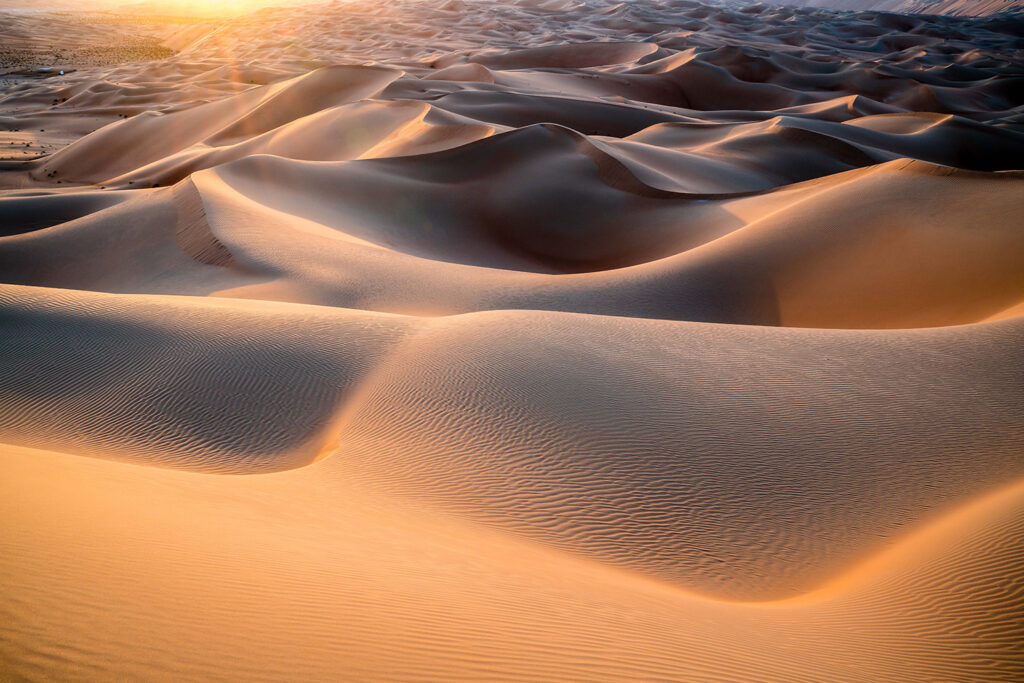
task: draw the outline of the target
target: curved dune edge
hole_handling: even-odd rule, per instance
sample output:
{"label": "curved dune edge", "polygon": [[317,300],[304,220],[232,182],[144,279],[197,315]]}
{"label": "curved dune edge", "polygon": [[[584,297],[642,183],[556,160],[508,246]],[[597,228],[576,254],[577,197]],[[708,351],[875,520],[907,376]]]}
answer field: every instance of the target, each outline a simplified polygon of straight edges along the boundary
{"label": "curved dune edge", "polygon": [[[654,0],[636,3],[431,2],[279,9],[180,30],[175,58],[38,80],[2,98],[0,107],[42,139],[58,129],[60,145],[46,143],[38,157],[0,163],[6,223],[0,241],[0,270],[6,283],[140,294],[225,295],[416,315],[449,315],[485,310],[526,309],[773,326],[887,329],[965,324],[991,319],[1023,299],[1020,164],[1024,149],[1015,84],[1017,19],[958,20],[761,6],[740,9]],[[197,232],[175,240],[188,262],[168,250],[179,219],[167,216],[168,185],[197,188],[222,249]],[[157,267],[140,268],[144,242]]]}
{"label": "curved dune edge", "polygon": [[499,311],[431,320],[386,358],[345,409],[332,471],[367,486],[720,597],[767,600],[805,592],[854,556],[929,514],[1024,474],[1019,457],[1024,441],[1016,406],[1020,399],[1020,373],[1005,369],[1020,357],[1019,318],[994,324],[918,331],[868,332],[758,328],[533,312]]}
{"label": "curved dune edge", "polygon": [[[421,315],[430,307],[442,314],[513,308],[796,327],[863,328],[928,327],[979,322],[1019,298],[1024,278],[1018,266],[1024,247],[1016,216],[1021,173],[977,173],[903,159],[746,196],[669,194],[642,184],[617,160],[590,166],[596,150],[556,128],[538,126],[525,139],[493,137],[458,150],[409,159],[333,165],[255,156],[194,176],[223,235],[237,234],[242,247],[305,294],[301,301]],[[520,151],[543,147],[544,165],[573,165],[559,176],[536,180],[535,157],[510,162],[508,171],[464,171],[490,156],[480,146],[515,144]],[[317,223],[324,238],[311,253],[302,253],[282,236],[304,221]],[[360,271],[362,281],[375,283],[373,300],[354,295],[348,284],[308,272]],[[483,173],[504,189],[480,197],[465,196],[429,179],[442,176],[455,187],[472,187]],[[586,209],[560,203],[562,194],[585,189],[595,205]],[[608,209],[625,204],[633,208],[634,231],[621,232],[620,214]],[[402,197],[397,211],[372,199],[383,194]],[[273,290],[234,291],[231,295],[273,299]],[[363,255],[351,245],[353,238],[385,250]],[[262,233],[236,227],[242,219],[266,225]],[[486,227],[465,218],[468,214],[494,216]],[[567,225],[587,224],[588,232],[568,234]],[[934,196],[926,210],[917,207],[917,196]],[[274,188],[265,188],[261,180],[271,174],[278,180]],[[531,195],[525,211],[517,208],[517,197]],[[547,210],[542,220],[533,213],[540,204]],[[597,272],[575,272],[581,262]],[[452,282],[473,283],[471,288],[447,286]],[[380,275],[380,263],[388,263],[387,276]]]}
{"label": "curved dune edge", "polygon": [[[528,144],[514,143],[521,157],[502,169],[467,175],[461,168],[491,157],[470,145],[454,154],[345,163],[311,163],[258,155],[194,174],[174,187],[142,191],[84,217],[0,238],[0,264],[9,283],[135,294],[218,295],[423,316],[512,309],[549,310],[632,317],[814,328],[908,328],[963,324],[987,320],[1018,303],[1024,293],[1024,241],[1018,228],[1020,172],[981,173],[901,159],[768,191],[723,198],[701,196],[647,197],[622,190],[621,179],[610,182],[571,137],[557,129],[535,126]],[[32,198],[34,222],[70,209],[62,195]],[[535,153],[562,172],[550,177],[534,172]],[[561,199],[565,192],[584,192],[591,204],[567,204]],[[492,179],[497,189],[484,193],[471,191],[482,177]],[[622,231],[622,207],[631,213],[633,230]],[[450,184],[428,181],[434,173],[449,174]],[[400,197],[394,204],[378,202],[380,196]],[[917,205],[920,196],[932,196],[925,208]],[[201,203],[203,219],[192,219]]]}
{"label": "curved dune edge", "polygon": [[[777,329],[531,311],[496,311],[444,318],[417,318],[285,304],[180,297],[124,296],[9,286],[2,288],[5,357],[16,361],[0,380],[0,437],[9,443],[196,471],[242,474],[298,468],[319,460],[324,479],[367,487],[722,598],[770,600],[805,592],[842,566],[927,516],[1024,474],[1019,458],[1024,438],[1016,413],[1022,397],[1018,373],[1004,371],[1019,358],[1022,318],[955,328],[886,332]],[[849,403],[850,387],[858,387],[857,403]],[[59,381],[47,368],[61,366]]]}
{"label": "curved dune edge", "polygon": [[[1019,675],[1020,595],[1010,589],[1020,569],[1024,498],[1020,482],[961,506],[838,577],[822,591],[790,601],[747,604],[715,600],[424,511],[399,505],[334,482],[326,487],[317,467],[252,477],[222,477],[155,469],[5,446],[0,449],[3,465],[2,608],[9,635],[0,646],[13,674],[30,675],[41,668],[71,680],[97,675],[154,678],[170,674],[201,677],[214,671],[260,680],[377,675],[385,664],[392,680],[483,676],[497,666],[510,678],[572,680],[679,679],[756,680],[1012,680]],[[139,652],[128,642],[105,635],[125,629],[160,641],[162,647]],[[90,595],[117,596],[97,603]],[[768,646],[785,640],[785,649]]]}
{"label": "curved dune edge", "polygon": [[169,467],[225,472],[271,471],[302,466],[318,456],[339,409],[375,363],[409,332],[409,321],[396,316],[300,306],[208,298],[98,295],[79,291],[0,286],[0,323],[6,370],[0,384],[0,431],[8,441]]}
{"label": "curved dune edge", "polygon": [[[1024,480],[1018,480],[970,500],[953,510],[939,515],[892,543],[885,549],[831,578],[818,588],[796,597],[778,601],[778,605],[810,605],[839,599],[843,596],[855,595],[883,586],[912,585],[916,582],[935,584],[932,589],[968,594],[970,590],[967,567],[974,563],[990,565],[994,574],[1015,564],[1022,551],[1017,542],[1020,531],[1015,529],[1024,511]],[[981,545],[980,538],[994,545],[980,557],[971,557],[971,542]],[[929,601],[928,596],[912,591],[923,604]],[[1014,611],[1020,603],[1012,602],[1007,611]],[[952,588],[954,582],[964,582],[960,587]],[[917,574],[909,580],[904,573]],[[1011,589],[1012,581],[1007,581],[1006,589]],[[949,566],[961,564],[955,569]]]}

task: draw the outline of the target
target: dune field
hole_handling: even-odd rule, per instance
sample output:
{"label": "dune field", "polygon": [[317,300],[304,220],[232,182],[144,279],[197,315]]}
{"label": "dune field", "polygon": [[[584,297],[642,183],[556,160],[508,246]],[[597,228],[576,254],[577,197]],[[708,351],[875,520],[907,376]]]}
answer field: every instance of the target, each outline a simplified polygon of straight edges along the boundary
{"label": "dune field", "polygon": [[938,16],[683,0],[418,0],[233,5],[170,1],[0,8],[0,681],[437,681],[924,682],[1024,681],[1024,17],[1017,3],[971,2],[940,2]]}

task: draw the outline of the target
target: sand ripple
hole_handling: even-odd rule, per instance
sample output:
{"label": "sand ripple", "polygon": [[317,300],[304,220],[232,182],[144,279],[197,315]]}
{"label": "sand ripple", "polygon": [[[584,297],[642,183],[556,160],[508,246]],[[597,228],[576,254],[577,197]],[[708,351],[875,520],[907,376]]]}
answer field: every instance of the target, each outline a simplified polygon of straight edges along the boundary
{"label": "sand ripple", "polygon": [[615,3],[604,0],[404,1],[271,8],[229,20],[172,18],[103,32],[92,18],[0,12],[0,38],[30,56],[45,25],[84,55],[108,35],[176,53],[158,61],[80,59],[62,77],[29,69],[0,79],[0,676],[37,680],[327,680],[1020,681],[1024,472],[1024,118],[1021,19],[1011,14],[974,19],[666,0]]}

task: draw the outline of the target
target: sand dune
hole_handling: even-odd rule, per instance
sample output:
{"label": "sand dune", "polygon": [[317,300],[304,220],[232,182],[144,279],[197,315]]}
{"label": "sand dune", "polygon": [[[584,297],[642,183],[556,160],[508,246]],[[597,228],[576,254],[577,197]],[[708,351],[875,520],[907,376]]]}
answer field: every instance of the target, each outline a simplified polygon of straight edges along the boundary
{"label": "sand dune", "polygon": [[861,11],[865,10],[900,13],[965,16],[981,16],[1020,11],[1020,4],[1012,0],[792,0],[785,3],[785,5],[826,7],[831,9]]}
{"label": "sand dune", "polygon": [[[3,294],[7,348],[20,356],[21,364],[4,378],[3,432],[10,442],[45,442],[78,452],[130,457],[192,469],[238,471],[278,469],[314,460],[326,437],[321,433],[375,359],[404,334],[403,319],[349,312],[344,319],[354,328],[350,331],[334,327],[343,320],[328,318],[334,325],[322,330],[324,311],[305,308],[269,309],[212,300],[204,310],[175,297],[120,301],[77,292],[12,288]],[[49,366],[64,369],[58,380],[44,370]],[[230,337],[219,333],[226,324],[233,328]],[[238,428],[252,421],[256,429]]]}
{"label": "sand dune", "polygon": [[[617,3],[600,0],[435,1],[272,6],[234,16],[176,5],[104,3],[83,11],[0,11],[0,231],[0,678],[15,680],[327,680],[1012,681],[1024,677],[1021,576],[1024,559],[1024,115],[1021,18],[1008,14],[975,19],[672,0]],[[959,13],[964,3],[939,3],[936,12]]]}
{"label": "sand dune", "polygon": [[900,537],[897,545],[863,560],[803,598],[770,602],[722,602],[424,510],[372,495],[328,473],[332,460],[278,474],[234,477],[167,471],[6,446],[0,502],[9,531],[2,536],[5,638],[0,650],[15,677],[83,680],[116,675],[137,679],[185,678],[454,680],[461,679],[792,681],[908,680],[1014,680],[1024,673],[1016,648],[1020,638],[1020,595],[1006,579],[1021,566],[1022,500],[1020,485],[993,493]]}

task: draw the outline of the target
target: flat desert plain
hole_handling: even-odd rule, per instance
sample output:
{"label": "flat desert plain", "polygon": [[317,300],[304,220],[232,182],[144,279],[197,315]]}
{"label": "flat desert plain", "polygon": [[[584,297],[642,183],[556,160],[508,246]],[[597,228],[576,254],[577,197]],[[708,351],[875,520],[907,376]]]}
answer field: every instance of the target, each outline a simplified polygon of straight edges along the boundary
{"label": "flat desert plain", "polygon": [[984,16],[964,17],[969,0],[935,5],[941,16],[682,0],[375,0],[259,6],[209,2],[25,3],[0,8],[0,680],[9,681],[613,681],[878,683],[1024,681],[1024,19],[1011,3],[980,2]]}

